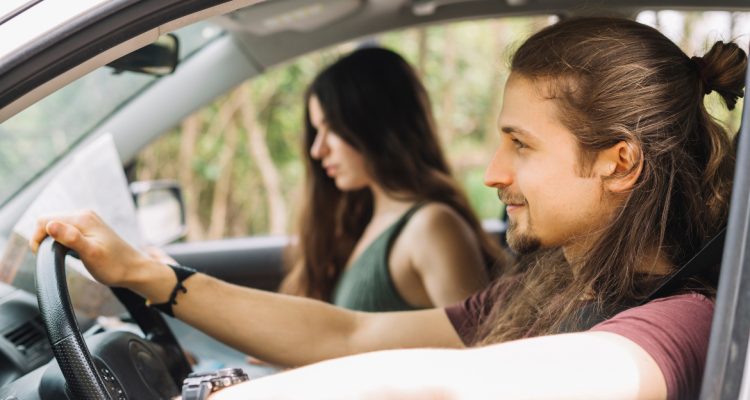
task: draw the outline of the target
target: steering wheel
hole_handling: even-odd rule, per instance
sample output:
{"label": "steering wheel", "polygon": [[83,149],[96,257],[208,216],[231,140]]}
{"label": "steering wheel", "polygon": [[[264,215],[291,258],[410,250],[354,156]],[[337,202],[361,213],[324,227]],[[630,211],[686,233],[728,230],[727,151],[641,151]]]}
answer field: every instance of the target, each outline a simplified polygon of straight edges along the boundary
{"label": "steering wheel", "polygon": [[[75,399],[168,399],[178,395],[183,380],[192,370],[175,337],[159,312],[146,306],[143,298],[128,290],[120,288],[111,288],[144,333],[144,338],[129,332],[112,331],[98,334],[84,341],[76,320],[66,283],[65,258],[71,251],[48,236],[41,244],[38,252],[35,278],[38,303],[44,327],[70,396]],[[59,395],[62,389],[52,390]]]}

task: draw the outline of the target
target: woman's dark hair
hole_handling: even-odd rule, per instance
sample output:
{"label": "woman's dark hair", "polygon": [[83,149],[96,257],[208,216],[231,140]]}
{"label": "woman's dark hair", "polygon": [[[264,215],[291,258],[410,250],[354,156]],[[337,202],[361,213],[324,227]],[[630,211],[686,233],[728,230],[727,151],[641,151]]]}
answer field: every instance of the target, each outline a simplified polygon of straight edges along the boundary
{"label": "woman's dark hair", "polygon": [[[488,264],[499,255],[497,247],[482,230],[465,197],[453,179],[439,144],[427,93],[411,66],[398,54],[384,48],[364,48],[345,56],[321,72],[311,84],[305,97],[306,107],[313,95],[318,99],[329,126],[339,136],[363,155],[370,174],[383,189],[406,200],[442,202],[458,212],[475,232]],[[309,152],[316,135],[306,108],[303,148],[307,174],[305,195],[299,226],[299,241],[296,246],[291,270],[282,284],[282,292],[330,301],[334,286],[373,213],[373,200],[369,189],[346,192],[338,190],[319,162],[311,158]]]}
{"label": "woman's dark hair", "polygon": [[[677,267],[699,250],[726,222],[734,161],[733,143],[727,131],[709,115],[704,105],[704,95],[715,90],[731,110],[742,95],[747,58],[746,53],[733,43],[716,42],[703,57],[690,57],[656,29],[630,20],[613,18],[576,18],[562,21],[535,34],[518,49],[511,61],[511,76],[529,80],[546,96],[557,103],[560,121],[576,136],[580,152],[580,166],[583,174],[600,151],[623,141],[638,150],[638,164],[627,175],[641,168],[637,181],[614,218],[585,257],[571,266],[558,249],[549,249],[536,254],[515,290],[498,293],[502,307],[496,307],[485,320],[480,330],[481,343],[488,343],[557,332],[576,318],[581,318],[582,293],[590,293],[596,310],[603,315],[609,315],[644,298],[658,279],[643,272],[639,263],[655,250]],[[717,270],[708,266],[700,280],[702,289],[715,288]]]}

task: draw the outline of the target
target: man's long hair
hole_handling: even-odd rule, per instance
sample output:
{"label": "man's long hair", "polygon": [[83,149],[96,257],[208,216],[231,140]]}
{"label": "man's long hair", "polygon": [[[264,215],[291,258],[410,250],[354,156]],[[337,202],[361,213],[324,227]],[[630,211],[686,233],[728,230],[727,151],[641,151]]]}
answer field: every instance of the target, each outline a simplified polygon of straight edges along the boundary
{"label": "man's long hair", "polygon": [[[500,255],[499,248],[483,231],[468,202],[453,178],[440,148],[427,93],[411,66],[398,54],[382,48],[364,48],[347,55],[322,71],[312,83],[305,97],[306,106],[314,95],[319,101],[327,122],[334,132],[363,155],[370,175],[385,190],[406,200],[439,202],[448,205],[466,221],[477,237],[486,261],[490,263]],[[309,152],[316,135],[306,108],[303,150],[307,174],[298,234],[299,239],[292,256],[292,266],[279,291],[329,301],[338,279],[373,213],[373,199],[369,189],[345,192],[338,190],[333,180],[327,176],[320,162],[311,158]]]}
{"label": "man's long hair", "polygon": [[[709,115],[704,105],[704,94],[716,91],[731,110],[742,95],[747,56],[736,44],[718,42],[702,57],[689,57],[656,29],[630,20],[610,18],[577,18],[563,21],[540,31],[525,42],[511,59],[511,74],[527,79],[558,106],[560,120],[576,137],[579,147],[580,173],[584,173],[600,151],[623,141],[636,150],[641,171],[633,188],[586,256],[570,265],[559,249],[546,249],[523,258],[529,265],[513,290],[496,293],[497,303],[479,328],[479,343],[484,344],[564,331],[583,318],[580,311],[584,303],[593,304],[597,313],[608,316],[645,298],[660,280],[642,264],[655,250],[675,267],[681,265],[702,247],[726,222],[734,161],[733,143],[727,131]],[[709,291],[716,283],[718,267],[706,266],[696,285]]]}

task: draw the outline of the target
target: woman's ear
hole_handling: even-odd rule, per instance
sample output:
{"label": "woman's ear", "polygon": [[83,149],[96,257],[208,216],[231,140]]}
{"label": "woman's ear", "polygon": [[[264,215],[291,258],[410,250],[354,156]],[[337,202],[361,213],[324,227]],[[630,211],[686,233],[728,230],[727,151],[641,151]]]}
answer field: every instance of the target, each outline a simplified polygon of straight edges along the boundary
{"label": "woman's ear", "polygon": [[621,141],[611,147],[600,152],[597,158],[596,165],[597,174],[602,177],[604,186],[609,192],[616,193],[622,193],[630,191],[633,187],[641,173],[643,164],[640,149],[635,145],[625,141]]}

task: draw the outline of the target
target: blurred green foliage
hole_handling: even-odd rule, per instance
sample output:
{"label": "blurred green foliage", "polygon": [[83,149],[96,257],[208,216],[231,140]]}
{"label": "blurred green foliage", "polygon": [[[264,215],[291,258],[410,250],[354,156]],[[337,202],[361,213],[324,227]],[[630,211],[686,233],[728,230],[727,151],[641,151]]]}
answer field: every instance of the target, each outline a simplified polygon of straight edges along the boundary
{"label": "blurred green foliage", "polygon": [[[238,89],[216,100],[190,117],[198,121],[199,135],[188,138],[184,135],[186,123],[163,136],[140,154],[137,172],[138,179],[178,178],[183,186],[192,220],[189,239],[207,239],[248,235],[294,233],[295,213],[300,203],[304,172],[300,158],[303,123],[303,93],[318,71],[362,43],[374,43],[398,51],[417,69],[430,95],[442,144],[456,177],[466,191],[477,214],[483,219],[500,217],[503,211],[495,190],[483,186],[483,175],[498,140],[495,124],[501,103],[509,56],[518,45],[533,32],[555,21],[554,17],[516,17],[497,20],[470,21],[391,32],[326,49],[275,67],[244,84],[249,90]],[[729,113],[714,94],[706,99],[709,109],[734,132],[739,128],[739,112]],[[270,156],[270,165],[248,144],[253,132],[262,136],[261,148]],[[249,126],[237,106],[238,93],[246,93],[248,98],[240,98],[243,108],[252,114],[254,126]],[[282,229],[278,229],[280,217],[272,215],[273,203],[283,210]],[[229,192],[222,191],[222,178],[228,179]],[[231,152],[230,162],[224,155]],[[188,158],[190,163],[177,162]]]}

